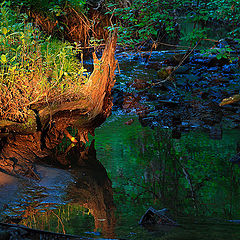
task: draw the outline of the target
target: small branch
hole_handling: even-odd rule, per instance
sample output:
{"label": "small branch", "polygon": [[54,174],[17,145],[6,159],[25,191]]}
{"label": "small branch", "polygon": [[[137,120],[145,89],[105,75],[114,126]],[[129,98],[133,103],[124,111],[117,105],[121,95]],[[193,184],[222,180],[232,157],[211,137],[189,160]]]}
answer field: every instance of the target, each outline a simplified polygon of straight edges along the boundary
{"label": "small branch", "polygon": [[[185,54],[183,58],[180,62],[178,66],[174,69],[174,71],[170,73],[168,77],[162,81],[159,81],[161,82],[154,84],[156,85],[161,84],[169,80],[175,72],[183,63],[191,54],[196,48],[198,46],[202,39],[200,39],[197,43],[192,49],[190,52]],[[176,88],[175,84],[174,85]]]}
{"label": "small branch", "polygon": [[55,212],[51,210],[51,211],[59,220],[62,226],[63,234],[67,234],[66,233],[63,222],[62,221],[60,217],[55,213],[53,213]]}
{"label": "small branch", "polygon": [[189,184],[191,191],[191,196],[194,204],[194,208],[197,209],[196,200],[196,196],[194,188],[192,183],[192,179],[189,173],[185,167],[184,167],[180,161],[179,159],[178,161],[179,164],[182,168],[182,170],[185,176],[185,177]]}
{"label": "small branch", "polygon": [[148,188],[141,185],[132,181],[131,179],[127,179],[128,181],[132,183],[132,184],[142,188],[145,189],[145,192],[148,192],[153,194],[156,198],[160,198],[161,197],[154,192],[148,189]]}

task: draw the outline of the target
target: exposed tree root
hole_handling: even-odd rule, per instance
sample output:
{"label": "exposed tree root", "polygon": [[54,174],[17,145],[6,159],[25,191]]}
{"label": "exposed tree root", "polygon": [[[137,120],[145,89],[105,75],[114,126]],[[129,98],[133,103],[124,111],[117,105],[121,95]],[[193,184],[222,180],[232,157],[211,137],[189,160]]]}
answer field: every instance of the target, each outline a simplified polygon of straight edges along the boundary
{"label": "exposed tree root", "polygon": [[55,105],[51,105],[38,110],[37,112],[32,111],[33,115],[29,115],[29,119],[24,123],[20,123],[8,121],[1,121],[0,126],[0,143],[1,148],[0,159],[0,169],[5,172],[10,174],[31,177],[38,179],[33,166],[34,159],[45,157],[49,154],[49,150],[53,149],[61,140],[65,129],[69,126],[74,127],[78,129],[80,141],[84,143],[88,142],[88,133],[94,136],[94,129],[102,124],[111,113],[112,103],[111,90],[115,83],[114,74],[117,62],[114,57],[117,38],[116,32],[108,40],[106,47],[100,60],[93,53],[94,65],[94,70],[87,83],[83,85],[82,90],[83,96],[77,101],[59,103]]}

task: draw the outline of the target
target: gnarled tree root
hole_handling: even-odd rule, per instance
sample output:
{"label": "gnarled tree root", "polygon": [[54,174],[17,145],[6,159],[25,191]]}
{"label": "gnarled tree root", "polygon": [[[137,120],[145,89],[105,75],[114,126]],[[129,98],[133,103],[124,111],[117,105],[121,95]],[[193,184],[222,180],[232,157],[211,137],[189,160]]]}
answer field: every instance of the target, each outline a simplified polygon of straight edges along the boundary
{"label": "gnarled tree root", "polygon": [[0,121],[0,170],[12,175],[32,177],[38,180],[39,176],[35,172],[33,163],[36,159],[48,156],[50,150],[54,148],[61,141],[65,129],[70,126],[78,128],[79,138],[85,144],[88,140],[88,133],[94,135],[95,128],[101,125],[111,113],[112,103],[111,90],[115,83],[114,74],[117,62],[114,56],[116,46],[117,36],[116,32],[109,38],[100,61],[93,52],[94,69],[87,83],[83,84],[82,96],[78,101],[70,102],[65,102],[54,106],[50,106],[39,109],[37,113],[33,111],[26,123],[21,123],[6,121]]}

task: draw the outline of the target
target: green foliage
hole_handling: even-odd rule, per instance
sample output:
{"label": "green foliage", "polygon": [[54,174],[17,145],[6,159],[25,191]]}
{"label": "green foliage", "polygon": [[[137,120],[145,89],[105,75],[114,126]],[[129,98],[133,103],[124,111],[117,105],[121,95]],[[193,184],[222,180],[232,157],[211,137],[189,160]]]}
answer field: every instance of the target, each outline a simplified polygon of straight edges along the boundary
{"label": "green foliage", "polygon": [[19,14],[12,11],[9,7],[9,3],[4,2],[1,6],[0,13],[0,18],[1,22],[0,27],[0,79],[1,103],[4,107],[0,113],[0,117],[6,117],[6,113],[8,112],[8,108],[12,108],[14,104],[19,111],[12,113],[16,115],[16,119],[22,119],[27,110],[26,106],[33,102],[37,102],[42,100],[48,96],[50,103],[55,95],[61,93],[70,94],[69,91],[73,91],[79,92],[81,88],[81,84],[85,81],[87,81],[87,77],[84,73],[83,65],[75,58],[76,50],[69,44],[45,36],[36,28],[30,23],[26,23],[27,18],[26,14]]}
{"label": "green foliage", "polygon": [[214,25],[214,27],[222,24],[226,26],[231,30],[227,33],[233,37],[237,36],[239,32],[239,26],[238,26],[240,15],[240,2],[235,0],[230,1],[224,0],[218,1],[220,0],[203,1],[199,1],[195,4],[190,1],[178,1],[178,8],[181,9],[185,8],[186,10],[184,14],[185,16],[185,21],[194,23],[194,27],[193,32],[190,33],[189,36],[185,37],[186,40],[189,39],[190,41],[195,40],[194,37],[199,39],[203,38],[207,38],[209,34],[211,29],[205,27],[208,25]]}
{"label": "green foliage", "polygon": [[80,12],[84,12],[86,8],[86,0],[56,0],[52,1],[46,0],[37,0],[39,1],[31,0],[9,0],[8,3],[10,7],[16,11],[17,10],[23,11],[21,10],[25,8],[24,12],[27,9],[31,10],[35,10],[42,13],[52,19],[56,21],[59,17],[66,14],[65,12],[65,8],[68,7],[72,7],[76,10]]}
{"label": "green foliage", "polygon": [[79,8],[83,7],[86,3],[86,0],[56,0],[52,1],[46,0],[40,0],[36,1],[32,0],[10,0],[9,3],[10,4],[15,8],[16,8],[16,6],[28,8],[32,8],[43,11],[47,11],[50,10],[54,12],[58,12],[58,8],[62,8],[67,5],[71,5],[71,6]]}
{"label": "green foliage", "polygon": [[196,43],[196,45],[199,40],[207,38],[207,28],[200,29],[196,29],[196,28],[194,29],[185,36],[182,37],[182,40],[186,42],[195,43]]}
{"label": "green foliage", "polygon": [[32,66],[40,60],[42,63],[43,73],[45,73],[51,69],[54,73],[53,75],[54,81],[59,81],[63,75],[72,75],[77,72],[80,66],[75,58],[76,53],[73,47],[68,44],[49,37],[47,38],[43,35],[30,23],[24,25],[25,15],[21,13],[19,16],[4,5],[3,4],[0,12],[1,24],[0,47],[1,61],[4,66],[1,70],[2,77],[10,74],[13,68],[15,72],[20,71],[26,72],[30,71],[30,67]]}
{"label": "green foliage", "polygon": [[239,36],[240,28],[239,24],[240,16],[240,2],[235,0],[227,1],[229,0],[204,0],[192,1],[186,0],[164,1],[154,0],[148,1],[146,0],[142,1],[141,0],[128,2],[122,1],[109,2],[108,7],[112,11],[107,12],[113,14],[119,19],[119,23],[115,25],[119,30],[119,42],[127,46],[135,47],[148,40],[159,41],[167,40],[169,42],[173,39],[178,37],[179,31],[177,24],[182,24],[182,19],[185,23],[193,23],[193,29],[185,34],[180,26],[181,34],[181,40],[186,44],[194,45],[202,39],[208,39],[213,28],[220,25],[227,27],[229,36],[235,38]]}
{"label": "green foliage", "polygon": [[201,50],[201,53],[205,55],[206,56],[212,55],[216,55],[216,58],[219,59],[224,58],[229,59],[231,55],[230,54],[232,50],[229,46],[227,46],[223,48],[216,48],[208,49],[207,51],[205,50]]}
{"label": "green foliage", "polygon": [[[112,10],[107,13],[113,14],[119,18],[119,24],[115,25],[115,27],[118,27],[119,33],[119,42],[123,44],[128,46],[133,47],[137,44],[138,45],[143,41],[152,40],[156,40],[164,37],[165,33],[174,35],[174,29],[175,23],[173,14],[170,12],[173,10],[171,2],[167,1],[161,1],[161,4],[158,0],[146,1],[142,1],[138,0],[133,2],[130,6],[123,8],[120,7],[116,4],[111,3],[107,6]],[[163,32],[160,31],[163,30]]]}

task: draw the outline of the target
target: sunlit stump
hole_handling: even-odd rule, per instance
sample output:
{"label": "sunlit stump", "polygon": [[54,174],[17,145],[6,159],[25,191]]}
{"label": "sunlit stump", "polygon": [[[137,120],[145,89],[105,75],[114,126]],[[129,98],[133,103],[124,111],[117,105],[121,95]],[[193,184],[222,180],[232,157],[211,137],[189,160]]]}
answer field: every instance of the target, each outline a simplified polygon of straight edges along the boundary
{"label": "sunlit stump", "polygon": [[44,157],[48,155],[50,150],[54,148],[62,139],[66,128],[70,126],[78,129],[78,141],[85,143],[88,141],[88,133],[94,135],[95,128],[101,125],[111,113],[112,103],[111,90],[115,83],[114,74],[117,62],[114,56],[116,46],[117,36],[115,32],[107,42],[100,61],[94,52],[93,55],[94,69],[88,81],[82,87],[81,95],[78,100],[69,102],[68,101],[41,107],[34,111],[29,108],[29,118],[23,123],[8,121],[0,121],[0,170],[10,174],[31,176],[37,178],[32,163],[36,159]]}

